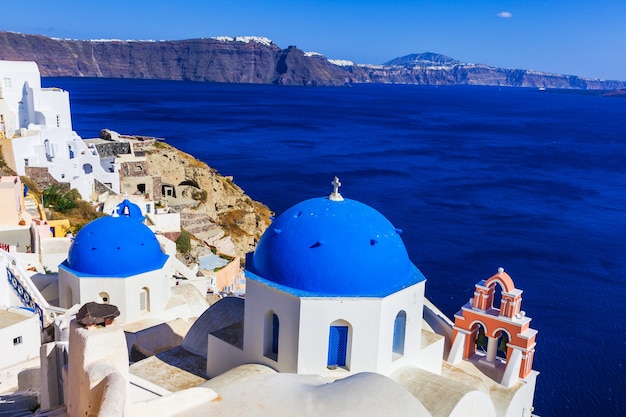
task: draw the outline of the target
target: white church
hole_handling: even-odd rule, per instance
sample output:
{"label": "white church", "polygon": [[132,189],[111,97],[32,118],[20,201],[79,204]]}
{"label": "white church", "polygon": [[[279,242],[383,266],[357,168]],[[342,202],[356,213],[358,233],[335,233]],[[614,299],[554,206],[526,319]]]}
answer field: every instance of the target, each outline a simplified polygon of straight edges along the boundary
{"label": "white church", "polygon": [[[64,402],[54,403],[53,371],[59,364],[51,357],[42,358],[42,415],[55,416],[206,416],[221,415],[290,416],[346,415],[371,416],[532,416],[537,371],[532,370],[536,332],[528,326],[531,320],[521,309],[521,292],[503,269],[477,284],[474,297],[456,313],[454,324],[424,297],[426,279],[409,259],[399,231],[381,213],[362,203],[341,197],[336,179],[330,196],[299,202],[274,220],[247,261],[245,298],[225,297],[200,314],[172,355],[169,351],[129,364],[124,322],[147,307],[147,297],[160,291],[158,270],[168,263],[158,245],[149,242],[124,216],[96,220],[79,232],[66,262],[60,268],[59,291],[69,299],[86,290],[102,303],[118,304],[121,314],[111,325],[86,327],[73,320],[68,331],[68,362],[62,366]],[[176,389],[167,383],[183,372],[185,357],[201,362],[197,378]],[[53,341],[41,350],[52,351]]]}

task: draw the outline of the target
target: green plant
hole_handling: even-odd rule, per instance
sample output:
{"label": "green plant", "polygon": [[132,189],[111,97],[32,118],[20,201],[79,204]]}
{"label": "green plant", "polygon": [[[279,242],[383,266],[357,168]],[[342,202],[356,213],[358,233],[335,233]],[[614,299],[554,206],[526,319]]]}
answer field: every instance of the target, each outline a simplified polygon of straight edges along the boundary
{"label": "green plant", "polygon": [[67,213],[74,208],[78,207],[78,203],[81,199],[80,193],[75,188],[67,192],[60,191],[56,185],[51,185],[43,191],[44,202],[46,207],[52,206],[57,212]]}
{"label": "green plant", "polygon": [[201,189],[194,189],[192,192],[192,196],[193,200],[197,201],[206,202],[207,198],[207,194],[208,195],[206,191]]}
{"label": "green plant", "polygon": [[190,252],[191,248],[191,240],[190,233],[184,229],[182,227],[180,235],[176,241],[176,247],[178,252],[184,254]]}

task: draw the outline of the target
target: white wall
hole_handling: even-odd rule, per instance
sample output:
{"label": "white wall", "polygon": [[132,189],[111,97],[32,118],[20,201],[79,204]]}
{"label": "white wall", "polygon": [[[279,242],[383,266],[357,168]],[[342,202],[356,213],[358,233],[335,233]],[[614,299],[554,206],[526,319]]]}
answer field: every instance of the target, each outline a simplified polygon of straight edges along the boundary
{"label": "white wall", "polygon": [[2,96],[6,101],[10,108],[14,118],[13,123],[15,129],[19,129],[19,121],[18,117],[19,109],[19,102],[22,101],[23,89],[26,83],[32,88],[40,88],[40,75],[36,62],[30,62],[0,61],[0,87],[2,90]]}
{"label": "white wall", "polygon": [[68,92],[57,88],[48,88],[44,89],[33,89],[33,103],[37,113],[36,120],[32,122],[39,125],[44,125],[48,127],[57,127],[72,130],[72,125]]}
{"label": "white wall", "polygon": [[[281,291],[258,282],[252,278],[248,278],[246,282],[246,289],[244,339],[244,347],[246,362],[265,364],[280,372],[298,373],[298,352],[299,334],[302,328],[301,317],[301,299],[295,296]],[[267,337],[271,342],[271,326],[266,325],[266,320],[271,320],[271,311],[279,318],[279,343],[277,361],[265,356]]]}

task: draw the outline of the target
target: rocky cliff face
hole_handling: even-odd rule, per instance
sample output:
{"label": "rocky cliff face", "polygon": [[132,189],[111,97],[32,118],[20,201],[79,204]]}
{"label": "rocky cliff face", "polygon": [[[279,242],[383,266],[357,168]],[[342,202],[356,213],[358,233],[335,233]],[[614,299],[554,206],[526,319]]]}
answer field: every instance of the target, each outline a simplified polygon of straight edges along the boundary
{"label": "rocky cliff face", "polygon": [[431,52],[400,57],[378,66],[353,64],[344,62],[336,66],[321,55],[307,54],[293,46],[283,50],[269,40],[261,38],[232,38],[194,39],[178,41],[85,41],[54,39],[42,36],[0,32],[0,59],[36,61],[43,77],[56,77],[60,76],[156,79],[239,83],[253,83],[306,86],[339,86],[352,83],[384,83],[430,85],[475,85],[613,90],[626,88],[625,81],[609,81],[517,69],[503,69],[486,65],[465,63]]}
{"label": "rocky cliff face", "polygon": [[221,175],[207,165],[188,154],[161,142],[157,142],[145,149],[149,174],[160,177],[163,183],[174,184],[178,191],[178,196],[161,202],[180,211],[183,227],[200,239],[205,239],[209,236],[219,237],[230,236],[238,256],[243,259],[246,253],[251,252],[265,230],[271,222],[269,209],[264,205],[251,199],[229,178]]}
{"label": "rocky cliff face", "polygon": [[262,42],[245,38],[239,41],[235,39],[194,39],[178,41],[84,41],[57,39],[36,35],[26,35],[0,31],[0,60],[36,61],[43,77],[56,77],[60,76],[180,80],[237,83],[251,83],[297,85],[339,85],[343,83],[343,71],[325,60],[307,56],[295,47],[282,50],[270,41]]}

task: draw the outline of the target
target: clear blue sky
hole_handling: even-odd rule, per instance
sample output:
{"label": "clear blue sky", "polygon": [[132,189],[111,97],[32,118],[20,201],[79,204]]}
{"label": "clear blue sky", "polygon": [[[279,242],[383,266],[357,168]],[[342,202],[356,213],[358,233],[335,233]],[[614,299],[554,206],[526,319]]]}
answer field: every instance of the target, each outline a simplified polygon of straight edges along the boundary
{"label": "clear blue sky", "polygon": [[501,0],[454,1],[450,0],[335,0],[264,0],[237,0],[233,1],[189,0],[0,0],[0,30],[76,39],[137,39],[174,40],[203,37],[251,35],[269,37],[282,49],[292,44],[303,50],[320,52],[330,58],[351,60],[357,63],[378,64],[399,56],[428,51],[444,54],[465,62],[481,63],[502,67],[530,69],[598,78],[626,80],[626,0]]}

